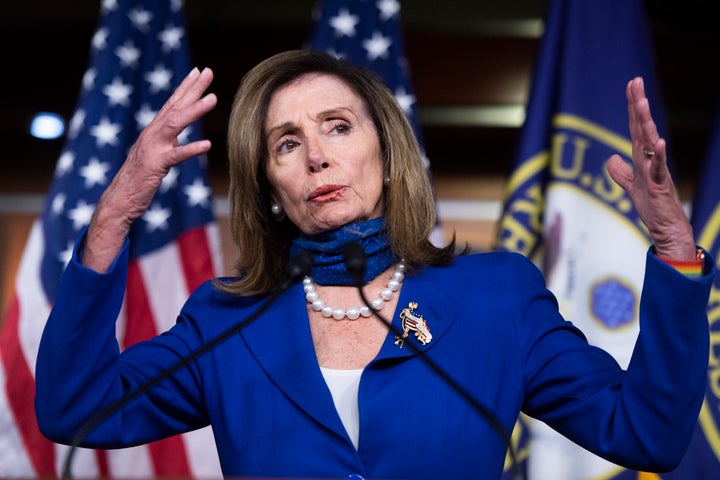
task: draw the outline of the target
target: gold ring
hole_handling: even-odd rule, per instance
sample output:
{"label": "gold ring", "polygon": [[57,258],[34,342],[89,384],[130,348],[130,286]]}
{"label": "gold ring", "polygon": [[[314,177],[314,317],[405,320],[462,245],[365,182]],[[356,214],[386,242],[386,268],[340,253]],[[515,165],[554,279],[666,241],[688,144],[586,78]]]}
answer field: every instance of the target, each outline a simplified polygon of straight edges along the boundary
{"label": "gold ring", "polygon": [[655,156],[656,153],[655,152],[651,150],[643,149],[643,153],[645,157],[645,158],[649,159]]}

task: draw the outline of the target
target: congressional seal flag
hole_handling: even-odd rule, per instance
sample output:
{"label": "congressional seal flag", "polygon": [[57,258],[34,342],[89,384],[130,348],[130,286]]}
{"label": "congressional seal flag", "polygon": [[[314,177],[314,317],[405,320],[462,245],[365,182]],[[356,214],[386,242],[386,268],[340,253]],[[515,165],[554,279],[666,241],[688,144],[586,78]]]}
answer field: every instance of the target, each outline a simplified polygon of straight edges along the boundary
{"label": "congressional seal flag", "polygon": [[[655,80],[653,51],[648,23],[641,0],[610,0],[599,2],[568,0],[554,0],[550,3],[513,173],[509,180],[498,229],[497,248],[520,252],[534,260],[543,270],[550,288],[557,297],[563,315],[584,331],[590,342],[609,351],[621,365],[627,366],[638,331],[638,305],[649,237],[627,195],[608,175],[605,164],[612,154],[619,153],[629,162],[631,154],[625,93],[628,80],[642,75],[660,135],[666,136],[663,107]],[[614,477],[624,471],[574,445],[536,420],[531,423],[528,477],[533,479],[572,480]]]}
{"label": "congressional seal flag", "polygon": [[[67,455],[67,447],[51,443],[39,433],[34,412],[34,369],[40,337],[56,295],[59,281],[80,231],[87,225],[99,198],[122,163],[132,143],[190,69],[181,2],[166,0],[103,0],[98,27],[92,39],[89,66],[83,78],[78,102],[42,213],[32,226],[15,280],[15,295],[4,319],[0,342],[0,478],[58,477]],[[204,166],[205,159],[195,158],[171,169],[146,214],[134,224],[130,233],[131,250],[126,297],[117,326],[118,343],[124,348],[170,327],[190,291],[220,270],[219,237],[211,209],[211,195]],[[211,430],[206,429],[135,448],[109,451],[79,450],[71,469],[75,476],[91,478],[137,478],[174,477],[220,478],[221,474]],[[178,139],[181,143],[202,138],[199,124],[193,124]]]}

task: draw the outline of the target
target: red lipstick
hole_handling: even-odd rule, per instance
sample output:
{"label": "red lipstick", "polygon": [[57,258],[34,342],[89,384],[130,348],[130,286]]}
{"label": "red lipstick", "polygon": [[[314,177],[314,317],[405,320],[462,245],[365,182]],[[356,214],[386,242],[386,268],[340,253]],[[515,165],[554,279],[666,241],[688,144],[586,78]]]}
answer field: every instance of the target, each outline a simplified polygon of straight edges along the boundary
{"label": "red lipstick", "polygon": [[340,196],[342,191],[344,187],[340,185],[322,185],[311,192],[308,196],[308,200],[318,202],[329,201],[334,199]]}

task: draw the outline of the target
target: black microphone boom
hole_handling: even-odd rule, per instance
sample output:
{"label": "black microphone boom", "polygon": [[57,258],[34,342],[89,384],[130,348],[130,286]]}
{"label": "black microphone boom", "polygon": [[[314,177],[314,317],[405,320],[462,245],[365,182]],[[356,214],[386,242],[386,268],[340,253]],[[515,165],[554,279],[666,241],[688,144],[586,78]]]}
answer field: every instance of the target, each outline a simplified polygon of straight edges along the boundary
{"label": "black microphone boom", "polygon": [[291,258],[286,265],[283,278],[278,288],[276,288],[264,304],[250,316],[230,328],[181,359],[118,400],[112,403],[88,418],[80,427],[75,434],[64,462],[62,479],[72,479],[71,469],[72,463],[75,452],[87,435],[94,430],[97,426],[131,402],[199,357],[242,330],[265,312],[289,286],[308,275],[314,262],[313,256],[309,252],[303,251]]}
{"label": "black microphone boom", "polygon": [[[466,401],[480,417],[484,418],[498,434],[506,447],[510,458],[512,478],[516,480],[520,480],[524,478],[517,465],[517,459],[515,450],[512,444],[511,434],[507,431],[495,414],[473,397],[471,393],[458,383],[443,369],[429,357],[421,352],[418,346],[411,342],[404,343],[409,346],[426,365],[432,369],[446,384]],[[345,245],[343,252],[343,258],[347,269],[354,282],[365,305],[371,305],[363,292],[363,278],[366,267],[366,255],[362,247],[356,241]],[[402,336],[402,332],[389,321],[381,316],[377,310],[370,308],[371,312],[383,323],[396,338]]]}

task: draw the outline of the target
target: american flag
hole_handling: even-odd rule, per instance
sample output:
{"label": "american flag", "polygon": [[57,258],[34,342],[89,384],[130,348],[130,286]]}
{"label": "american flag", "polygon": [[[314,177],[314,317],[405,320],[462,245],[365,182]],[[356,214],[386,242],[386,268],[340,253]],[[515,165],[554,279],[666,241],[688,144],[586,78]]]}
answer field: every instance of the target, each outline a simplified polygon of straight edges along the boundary
{"label": "american flag", "polygon": [[[425,153],[416,99],[410,80],[410,71],[405,52],[400,17],[400,2],[396,0],[319,0],[314,11],[314,29],[307,44],[307,48],[326,52],[355,64],[368,68],[380,76],[390,90],[410,121],[421,150],[424,163],[430,177],[430,164]],[[439,221],[437,219],[432,239],[434,243],[443,244]]]}
{"label": "american flag", "polygon": [[[40,337],[54,300],[60,278],[79,232],[87,225],[100,196],[124,160],[131,144],[191,68],[181,2],[176,0],[102,0],[98,27],[92,39],[89,66],[83,78],[80,94],[41,217],[35,220],[21,259],[15,283],[15,293],[0,331],[0,477],[57,476],[68,448],[50,443],[39,433],[33,410],[35,361]],[[212,197],[205,171],[206,158],[192,158],[169,172],[146,214],[135,222],[130,233],[131,257],[126,296],[117,328],[118,341],[123,348],[170,328],[189,293],[203,281],[221,272],[219,233],[212,214]],[[219,464],[209,428],[140,447],[114,451],[79,450],[72,469],[77,476],[143,478],[160,476],[221,477]],[[180,144],[202,137],[199,123],[188,127],[179,137]]]}

